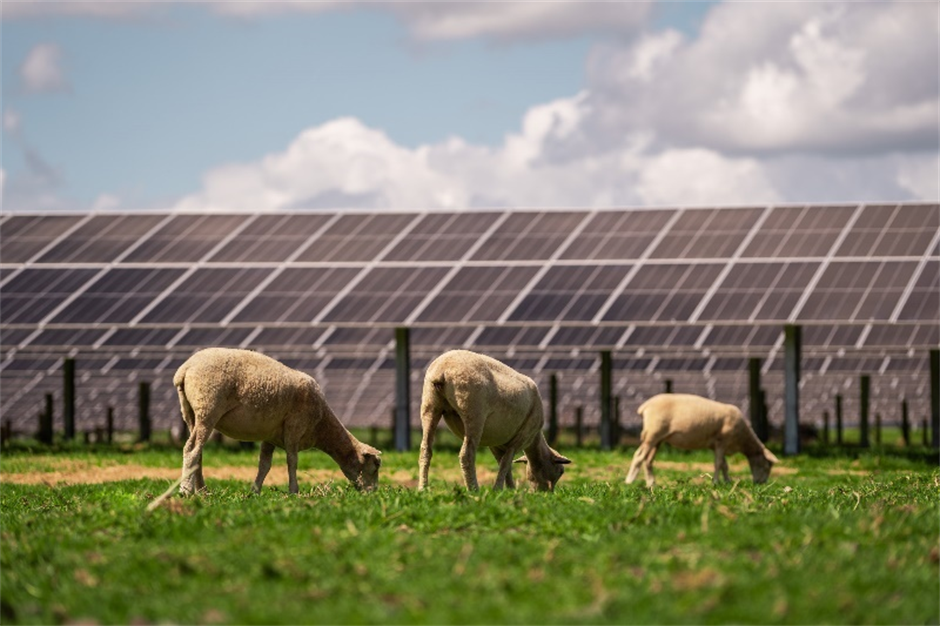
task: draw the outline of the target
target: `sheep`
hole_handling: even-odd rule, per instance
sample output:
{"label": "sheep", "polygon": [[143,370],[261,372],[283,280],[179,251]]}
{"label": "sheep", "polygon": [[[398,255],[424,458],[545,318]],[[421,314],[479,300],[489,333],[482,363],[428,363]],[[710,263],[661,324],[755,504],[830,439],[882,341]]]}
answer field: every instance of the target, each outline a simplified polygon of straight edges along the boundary
{"label": "sheep", "polygon": [[476,452],[480,445],[490,448],[499,463],[494,489],[515,488],[512,472],[513,456],[521,449],[525,454],[514,462],[527,463],[527,478],[534,489],[552,491],[564,472],[563,465],[572,462],[551,448],[542,434],[543,410],[541,397],[534,381],[492,357],[464,350],[451,350],[437,357],[428,367],[425,375],[421,406],[421,418],[423,434],[419,459],[419,491],[427,487],[435,431],[442,417],[452,432],[463,439],[459,457],[466,488],[476,491],[478,487],[475,465]]}
{"label": "sheep", "polygon": [[777,457],[766,448],[757,437],[737,407],[690,394],[665,394],[655,395],[642,404],[636,412],[644,418],[640,445],[635,454],[625,482],[629,484],[635,480],[642,465],[644,470],[647,486],[652,488],[655,483],[652,466],[658,447],[664,441],[682,449],[697,449],[712,448],[715,454],[713,482],[718,483],[720,474],[729,482],[726,453],[743,452],[749,461],[754,483],[764,483],[768,478],[773,464],[778,462]]}
{"label": "sheep", "polygon": [[205,489],[202,468],[202,449],[214,429],[236,440],[262,442],[257,476],[253,485],[254,492],[259,494],[270,467],[275,446],[286,450],[290,493],[299,493],[296,472],[299,451],[315,447],[327,453],[337,462],[344,474],[358,489],[371,490],[376,487],[381,460],[380,451],[359,441],[343,426],[329,406],[317,382],[309,375],[290,368],[274,359],[254,351],[222,348],[208,348],[196,352],[177,371],[173,380],[178,392],[183,418],[191,431],[183,450],[183,470],[179,493],[188,494]]}

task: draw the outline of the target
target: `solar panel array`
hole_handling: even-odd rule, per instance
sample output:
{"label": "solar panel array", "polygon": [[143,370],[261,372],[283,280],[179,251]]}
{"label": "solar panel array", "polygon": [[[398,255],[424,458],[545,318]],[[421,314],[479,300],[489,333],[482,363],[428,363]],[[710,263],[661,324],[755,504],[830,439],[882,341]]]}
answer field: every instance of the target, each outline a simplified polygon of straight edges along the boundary
{"label": "solar panel array", "polygon": [[223,213],[170,213],[6,214],[0,222],[0,321],[2,413],[19,431],[33,430],[45,393],[61,396],[61,360],[72,355],[79,366],[78,417],[80,425],[100,424],[108,406],[115,407],[119,423],[131,428],[136,418],[136,380],[153,383],[153,412],[158,429],[178,421],[178,407],[171,381],[174,369],[194,350],[214,344],[258,349],[316,375],[341,418],[354,425],[388,424],[394,400],[394,327],[412,328],[414,419],[425,363],[447,348],[464,347],[492,354],[536,378],[545,392],[549,373],[560,376],[562,420],[570,422],[574,406],[584,406],[587,424],[598,422],[598,351],[614,353],[615,389],[627,414],[670,379],[676,391],[691,391],[747,406],[747,358],[761,357],[773,422],[782,421],[782,327],[789,322],[803,325],[803,419],[817,420],[837,392],[846,395],[846,417],[852,421],[859,374],[872,374],[875,409],[896,420],[900,398],[909,400],[915,419],[928,410],[927,350],[940,346],[940,207],[932,203],[673,209]]}

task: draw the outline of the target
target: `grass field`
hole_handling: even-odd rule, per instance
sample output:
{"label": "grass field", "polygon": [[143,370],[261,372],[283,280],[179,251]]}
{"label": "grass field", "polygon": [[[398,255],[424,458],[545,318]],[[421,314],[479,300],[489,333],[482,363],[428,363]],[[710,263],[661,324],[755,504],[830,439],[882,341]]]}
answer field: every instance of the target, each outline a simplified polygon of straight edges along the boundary
{"label": "grass field", "polygon": [[[483,490],[473,495],[458,486],[456,451],[447,448],[434,454],[431,492],[416,493],[416,453],[385,453],[380,490],[366,495],[349,488],[328,456],[313,451],[301,454],[300,496],[286,495],[286,472],[271,474],[261,496],[249,494],[256,458],[253,452],[209,447],[204,455],[209,493],[199,498],[171,498],[150,514],[144,510],[179,473],[180,452],[169,448],[130,446],[34,453],[22,446],[5,453],[0,464],[2,515],[0,586],[3,623],[522,623],[835,623],[936,624],[940,619],[938,469],[925,450],[909,456],[816,452],[784,460],[767,485],[753,486],[743,456],[731,457],[734,483],[712,487],[709,454],[662,450],[657,460],[658,488],[622,484],[632,449],[611,453],[563,448],[575,461],[554,494]],[[495,464],[488,452],[479,457],[481,482],[490,479]],[[275,456],[276,469],[283,471],[284,453]]]}

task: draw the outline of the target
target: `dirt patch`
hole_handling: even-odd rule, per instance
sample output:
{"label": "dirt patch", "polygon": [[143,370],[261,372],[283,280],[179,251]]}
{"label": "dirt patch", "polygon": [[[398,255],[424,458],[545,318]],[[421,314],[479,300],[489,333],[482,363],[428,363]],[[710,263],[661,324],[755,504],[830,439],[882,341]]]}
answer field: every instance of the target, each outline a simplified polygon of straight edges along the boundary
{"label": "dirt patch", "polygon": [[[141,466],[133,463],[104,465],[72,460],[57,460],[49,464],[49,470],[13,473],[9,472],[0,473],[0,482],[20,484],[95,484],[127,480],[148,479],[173,481],[179,478],[181,469],[177,468],[162,468]],[[257,468],[248,466],[205,466],[203,472],[207,482],[214,480],[236,480],[252,483],[256,476]],[[298,470],[299,483],[318,484],[332,482],[347,482],[339,468],[334,470],[326,469]],[[382,483],[388,481],[394,486],[417,488],[417,467],[413,470],[400,469],[394,472],[381,474]],[[462,476],[458,468],[443,467],[437,468],[432,467],[431,479],[449,482],[462,482]],[[288,485],[288,476],[286,466],[276,465],[271,468],[265,482],[266,486]],[[477,472],[480,484],[492,483],[495,479],[496,472],[479,466]],[[521,479],[517,471],[517,480]]]}
{"label": "dirt patch", "polygon": [[[15,473],[7,472],[0,473],[0,482],[23,484],[94,484],[135,479],[176,480],[180,474],[180,468],[167,468],[147,467],[135,464],[101,464],[63,459],[50,463],[47,470]],[[622,481],[629,467],[628,463],[617,463],[601,467],[582,468],[572,465],[567,476],[599,481]],[[257,470],[252,466],[206,466],[203,473],[207,481],[227,479],[253,483]],[[687,473],[691,475],[712,474],[714,467],[713,463],[693,462],[655,461],[653,470],[667,470]],[[301,483],[316,484],[331,482],[346,482],[343,473],[337,468],[300,470],[297,477]],[[382,482],[396,487],[417,488],[417,466],[413,469],[400,469],[382,474]],[[455,462],[432,465],[430,477],[432,481],[462,483],[462,475]],[[264,484],[271,486],[280,486],[288,483],[286,466],[274,465]],[[478,463],[477,470],[478,480],[481,485],[493,484],[496,474],[495,470]],[[732,476],[750,477],[750,470],[746,460],[728,464]],[[771,475],[790,475],[798,473],[798,469],[777,465]],[[865,471],[830,469],[829,474],[867,475]],[[525,483],[524,470],[517,469],[514,473],[517,484]]]}

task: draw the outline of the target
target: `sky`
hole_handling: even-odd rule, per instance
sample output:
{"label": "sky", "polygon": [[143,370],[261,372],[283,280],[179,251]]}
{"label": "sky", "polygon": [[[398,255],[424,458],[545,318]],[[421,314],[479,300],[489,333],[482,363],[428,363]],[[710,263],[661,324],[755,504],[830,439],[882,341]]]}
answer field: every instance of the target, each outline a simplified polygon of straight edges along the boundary
{"label": "sky", "polygon": [[395,209],[745,205],[940,200],[940,4],[933,2],[588,2],[583,0],[471,2],[260,1],[222,2],[3,2],[1,6],[2,211]]}

